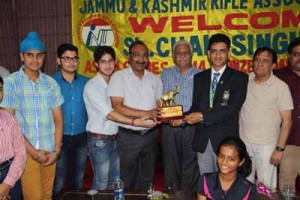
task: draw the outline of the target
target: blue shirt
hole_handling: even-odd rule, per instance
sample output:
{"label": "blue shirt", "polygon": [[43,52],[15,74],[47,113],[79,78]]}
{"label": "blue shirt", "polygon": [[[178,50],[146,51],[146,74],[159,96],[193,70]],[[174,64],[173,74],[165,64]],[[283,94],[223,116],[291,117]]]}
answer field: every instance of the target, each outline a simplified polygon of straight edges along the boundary
{"label": "blue shirt", "polygon": [[183,75],[180,71],[180,69],[176,66],[174,66],[163,70],[161,74],[161,78],[163,85],[163,93],[170,92],[168,91],[176,89],[175,87],[176,83],[180,88],[179,92],[175,97],[175,103],[183,106],[183,111],[186,112],[189,110],[192,104],[193,92],[193,85],[194,75],[200,72],[201,72],[201,70],[194,67],[191,67],[184,77]]}
{"label": "blue shirt", "polygon": [[54,74],[53,73],[53,78],[56,80],[60,87],[62,93],[64,97],[65,101],[62,106],[62,111],[64,122],[64,135],[76,135],[82,133],[86,131],[87,115],[86,109],[83,98],[83,92],[86,82],[87,84],[88,78],[79,74],[76,74],[74,80],[70,83],[64,79],[62,75],[60,70]]}
{"label": "blue shirt", "polygon": [[15,109],[16,116],[21,126],[22,131],[28,140],[35,148],[47,151],[55,151],[55,125],[52,110],[62,105],[64,101],[57,83],[53,78],[39,71],[39,78],[33,83],[24,72],[24,65],[20,69],[20,70],[6,77],[4,80],[3,100],[0,107]]}

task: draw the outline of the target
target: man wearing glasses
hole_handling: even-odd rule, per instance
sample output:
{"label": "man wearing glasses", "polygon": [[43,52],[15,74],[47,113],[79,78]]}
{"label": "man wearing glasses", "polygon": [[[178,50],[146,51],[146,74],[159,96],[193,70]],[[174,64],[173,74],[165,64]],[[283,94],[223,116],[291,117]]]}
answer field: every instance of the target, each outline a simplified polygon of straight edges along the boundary
{"label": "man wearing glasses", "polygon": [[[181,190],[181,200],[194,198],[190,195],[194,195],[193,189],[196,184],[199,173],[197,161],[197,154],[193,151],[192,147],[195,131],[195,126],[189,126],[189,125],[178,127],[173,127],[168,124],[163,124],[162,129],[163,132],[162,137],[162,142],[164,165],[165,185],[167,190]],[[193,53],[191,44],[188,41],[180,40],[173,45],[173,60],[176,65],[163,70],[161,74],[161,78],[163,85],[163,93],[167,93],[169,91],[174,90],[177,84],[181,91],[175,96],[175,102],[178,104],[183,106],[183,111],[186,112],[190,109],[192,103],[194,75],[202,71],[192,66]]]}
{"label": "man wearing glasses", "polygon": [[99,46],[94,52],[94,57],[95,65],[98,71],[98,72],[86,85],[84,89],[84,100],[86,105],[88,116],[87,130],[88,132],[88,147],[91,158],[91,162],[93,167],[94,176],[93,177],[92,189],[97,190],[113,190],[113,182],[116,175],[120,175],[120,161],[117,146],[117,141],[116,141],[118,130],[117,122],[125,124],[131,124],[135,126],[145,127],[149,128],[153,127],[155,123],[148,122],[144,119],[133,119],[114,111],[111,105],[111,101],[107,93],[108,84],[115,69],[115,60],[116,58],[114,49],[109,46]]}
{"label": "man wearing glasses", "polygon": [[281,163],[292,122],[291,116],[291,112],[294,108],[291,94],[288,85],[275,76],[274,76],[272,72],[277,63],[277,53],[272,49],[268,47],[260,47],[254,52],[253,59],[253,72],[250,74],[246,99],[241,109],[239,118],[240,128],[240,137],[245,143],[253,164],[251,173],[247,179],[255,183],[255,177],[257,177],[257,181],[262,183],[271,190],[275,191],[277,184],[277,166],[281,164]]}
{"label": "man wearing glasses", "polygon": [[71,44],[61,44],[57,50],[57,63],[59,67],[58,71],[53,76],[59,85],[65,100],[64,104],[62,106],[62,110],[64,121],[64,132],[62,142],[61,152],[59,160],[57,161],[55,181],[54,184],[54,195],[63,190],[67,179],[70,189],[78,190],[83,189],[85,166],[86,166],[87,144],[87,136],[86,132],[87,114],[83,98],[83,91],[88,78],[76,72],[79,60],[77,47]]}
{"label": "man wearing glasses", "polygon": [[156,110],[162,91],[162,82],[157,76],[146,70],[149,62],[148,54],[149,55],[147,46],[141,41],[134,41],[129,48],[129,67],[115,73],[111,78],[108,88],[108,94],[111,98],[112,104],[114,110],[132,119],[131,125],[120,125],[117,139],[118,143],[120,158],[120,166],[121,176],[124,181],[125,187],[126,190],[137,191],[146,191],[153,182],[155,163],[155,156],[157,141],[157,128],[150,128],[134,127],[135,119],[145,117],[155,121],[157,114]]}
{"label": "man wearing glasses", "polygon": [[21,126],[23,134],[25,135],[25,142],[27,153],[28,154],[24,172],[21,178],[24,200],[39,199],[52,199],[52,192],[56,166],[56,160],[61,148],[61,141],[63,133],[63,119],[61,111],[61,106],[64,101],[60,91],[59,86],[54,79],[40,71],[44,63],[46,52],[45,46],[36,32],[30,32],[20,45],[20,56],[23,63],[20,70],[5,78],[3,94],[3,100],[0,106],[5,110],[13,114],[15,114]]}

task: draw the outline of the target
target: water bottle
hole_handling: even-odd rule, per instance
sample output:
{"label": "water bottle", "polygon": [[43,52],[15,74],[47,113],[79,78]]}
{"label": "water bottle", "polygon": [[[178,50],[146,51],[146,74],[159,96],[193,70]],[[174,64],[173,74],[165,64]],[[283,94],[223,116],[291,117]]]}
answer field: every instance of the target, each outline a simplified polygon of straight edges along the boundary
{"label": "water bottle", "polygon": [[114,200],[125,200],[123,192],[124,190],[124,184],[122,180],[121,180],[119,175],[118,174],[115,178],[113,185],[114,191]]}

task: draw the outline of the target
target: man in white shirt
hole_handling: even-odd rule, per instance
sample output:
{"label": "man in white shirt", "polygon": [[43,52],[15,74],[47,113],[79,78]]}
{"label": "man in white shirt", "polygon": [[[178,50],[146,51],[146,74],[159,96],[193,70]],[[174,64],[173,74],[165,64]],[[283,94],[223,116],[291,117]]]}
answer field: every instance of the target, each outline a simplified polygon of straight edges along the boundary
{"label": "man in white shirt", "polygon": [[[117,72],[113,75],[109,84],[108,94],[111,98],[114,110],[129,117],[133,120],[137,118],[146,117],[155,121],[157,114],[156,110],[162,91],[162,82],[157,76],[146,70],[149,62],[148,58],[149,54],[147,46],[141,41],[134,41],[129,48],[129,67]],[[150,129],[148,128],[135,127],[131,125],[120,125],[118,139],[118,143],[120,158],[120,166],[121,176],[124,182],[126,190],[137,191],[146,191],[153,182],[157,141],[157,129],[155,128]]]}
{"label": "man in white shirt", "polygon": [[111,105],[111,101],[107,93],[107,88],[109,80],[115,69],[115,52],[113,48],[108,46],[99,46],[94,53],[94,61],[98,71],[95,77],[88,81],[84,89],[84,99],[88,115],[87,129],[88,135],[88,147],[91,158],[92,166],[94,174],[92,186],[92,189],[99,190],[106,190],[104,189],[112,190],[113,188],[112,184],[114,179],[119,173],[119,155],[117,149],[117,145],[116,141],[118,129],[117,125],[114,121],[126,124],[132,124],[136,126],[141,126],[150,128],[156,125],[155,123],[145,121],[145,119],[136,119],[134,120],[118,113],[113,110]]}
{"label": "man in white shirt", "polygon": [[277,183],[277,167],[281,161],[292,122],[291,117],[291,111],[293,108],[293,103],[290,91],[286,83],[285,83],[273,75],[272,71],[276,65],[277,61],[277,56],[276,52],[268,47],[261,47],[256,50],[253,57],[253,72],[249,77],[247,96],[245,101],[241,109],[239,121],[240,123],[240,137],[245,143],[248,151],[253,163],[252,168],[252,172],[248,178],[250,181],[254,182],[256,172],[258,181],[263,183],[266,186],[272,190],[276,189]]}

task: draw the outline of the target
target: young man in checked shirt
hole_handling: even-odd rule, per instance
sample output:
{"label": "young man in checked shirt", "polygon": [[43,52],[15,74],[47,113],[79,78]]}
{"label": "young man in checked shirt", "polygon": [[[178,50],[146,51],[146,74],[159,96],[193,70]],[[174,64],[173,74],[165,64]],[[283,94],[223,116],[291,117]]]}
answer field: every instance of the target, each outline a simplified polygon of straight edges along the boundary
{"label": "young man in checked shirt", "polygon": [[25,136],[25,144],[28,155],[24,172],[21,178],[22,185],[22,189],[24,200],[48,200],[52,199],[52,194],[56,165],[56,161],[61,149],[61,143],[63,132],[63,119],[61,111],[61,106],[64,101],[59,86],[54,79],[40,71],[45,59],[46,51],[45,47],[39,36],[36,32],[30,32],[20,45],[20,56],[23,63],[20,70],[5,78],[5,82],[3,92],[3,100],[0,106],[7,111],[16,115]]}

